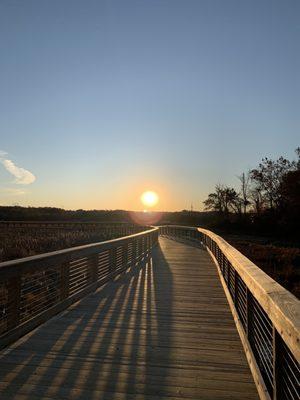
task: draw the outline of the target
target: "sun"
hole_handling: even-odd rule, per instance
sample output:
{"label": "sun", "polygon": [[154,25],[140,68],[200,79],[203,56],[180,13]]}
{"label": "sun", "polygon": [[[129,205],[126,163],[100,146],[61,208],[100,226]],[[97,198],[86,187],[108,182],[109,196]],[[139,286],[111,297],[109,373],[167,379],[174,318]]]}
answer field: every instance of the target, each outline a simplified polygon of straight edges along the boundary
{"label": "sun", "polygon": [[144,206],[149,207],[153,207],[158,203],[159,199],[159,198],[156,192],[152,191],[145,191],[141,196],[141,202],[142,202]]}

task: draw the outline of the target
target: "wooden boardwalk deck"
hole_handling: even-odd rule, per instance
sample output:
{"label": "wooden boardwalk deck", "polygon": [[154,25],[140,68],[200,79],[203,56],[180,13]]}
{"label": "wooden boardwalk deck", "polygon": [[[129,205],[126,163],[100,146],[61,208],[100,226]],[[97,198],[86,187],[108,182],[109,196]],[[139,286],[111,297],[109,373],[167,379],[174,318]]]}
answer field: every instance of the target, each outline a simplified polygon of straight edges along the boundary
{"label": "wooden boardwalk deck", "polygon": [[151,399],[178,400],[184,398],[199,399],[259,399],[232,316],[215,266],[206,251],[165,238],[160,238],[160,246],[156,247],[150,261],[125,273],[26,336],[0,354],[0,398],[21,400],[56,399],[103,399],[130,400]]}

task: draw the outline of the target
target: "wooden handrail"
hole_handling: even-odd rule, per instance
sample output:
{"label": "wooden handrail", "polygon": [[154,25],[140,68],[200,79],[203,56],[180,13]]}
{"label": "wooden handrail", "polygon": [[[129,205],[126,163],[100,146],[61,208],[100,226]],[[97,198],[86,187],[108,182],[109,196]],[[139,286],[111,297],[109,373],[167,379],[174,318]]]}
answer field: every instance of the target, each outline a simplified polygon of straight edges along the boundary
{"label": "wooden handrail", "polygon": [[300,361],[300,302],[294,295],[284,288],[241,253],[221,237],[212,232],[205,229],[198,228],[199,232],[203,233],[205,238],[210,238],[217,244],[222,252],[235,269],[258,302],[266,312],[283,339],[291,350],[298,361]]}
{"label": "wooden handrail", "polygon": [[252,262],[222,238],[209,230],[200,228],[171,225],[159,227],[160,234],[188,239],[198,240],[207,248],[217,265],[220,272],[222,282],[230,297],[236,322],[242,333],[242,339],[251,369],[254,375],[260,379],[255,379],[258,386],[262,380],[267,393],[258,387],[261,398],[284,399],[291,399],[298,398],[299,394],[300,369],[299,365],[300,359],[300,301],[293,295],[270,277]]}
{"label": "wooden handrail", "polygon": [[[24,258],[0,263],[0,347],[4,347],[70,305],[131,266],[135,265],[148,257],[151,248],[158,242],[158,228],[148,228],[147,230],[127,236],[103,242],[95,243]],[[136,227],[131,226],[134,232]]]}
{"label": "wooden handrail", "polygon": [[[24,270],[27,268],[31,269],[33,267],[38,269],[47,266],[55,264],[59,260],[62,262],[67,262],[80,256],[85,256],[85,257],[94,253],[101,249],[101,251],[107,250],[115,244],[121,245],[129,239],[127,238],[136,238],[145,234],[148,230],[148,229],[142,232],[133,233],[123,237],[101,242],[92,243],[85,245],[77,246],[61,250],[36,255],[23,258],[20,258],[0,263],[0,280],[2,276],[6,277],[11,276],[18,272],[21,264]],[[152,228],[152,230],[156,228]]]}

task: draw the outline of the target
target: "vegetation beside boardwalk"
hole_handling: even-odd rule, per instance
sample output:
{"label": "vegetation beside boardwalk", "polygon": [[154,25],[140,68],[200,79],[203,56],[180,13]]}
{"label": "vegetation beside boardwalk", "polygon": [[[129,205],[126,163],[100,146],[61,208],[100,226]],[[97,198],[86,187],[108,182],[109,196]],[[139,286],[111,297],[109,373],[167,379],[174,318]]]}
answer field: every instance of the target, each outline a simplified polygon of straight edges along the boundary
{"label": "vegetation beside boardwalk", "polygon": [[300,148],[296,148],[296,152],[297,160],[290,160],[280,157],[276,160],[263,158],[260,164],[255,168],[243,173],[239,177],[239,186],[237,189],[226,185],[216,184],[214,192],[210,193],[204,203],[205,209],[216,212],[214,222],[215,226],[227,230],[238,230],[247,233],[254,233],[260,235],[276,236],[296,242],[300,241],[299,233],[300,219]]}
{"label": "vegetation beside boardwalk", "polygon": [[268,241],[270,240],[252,237],[244,239],[240,238],[236,235],[229,235],[228,237],[224,234],[224,238],[238,250],[258,266],[272,278],[300,299],[300,249],[296,247],[285,247],[278,244],[273,244]]}
{"label": "vegetation beside boardwalk", "polygon": [[[290,161],[281,156],[276,160],[264,158],[257,167],[239,176],[239,189],[220,184],[215,186],[215,191],[209,194],[204,202],[205,212],[187,211],[157,213],[132,212],[121,210],[66,210],[48,207],[0,207],[0,221],[48,221],[71,222],[100,222],[111,223],[116,222],[135,223],[144,225],[159,224],[173,224],[204,227],[212,230],[221,235],[264,271],[297,296],[300,297],[300,238],[299,234],[300,218],[300,148],[296,148],[297,159]],[[12,259],[89,243],[112,239],[112,235],[100,229],[92,229],[73,226],[50,229],[36,227],[0,229],[0,262]]]}
{"label": "vegetation beside boardwalk", "polygon": [[[45,226],[38,224],[35,226],[14,227],[0,226],[0,262],[8,261],[14,259],[21,258],[77,246],[109,240],[122,236],[122,230],[114,229],[106,229],[105,226],[90,226],[90,225],[75,227],[77,226],[67,226],[57,227]],[[137,226],[137,231],[140,229]]]}
{"label": "vegetation beside boardwalk", "polygon": [[[264,158],[257,167],[239,176],[240,185],[239,189],[217,184],[214,190],[204,202],[205,208],[216,213],[210,222],[212,227],[228,240],[236,248],[274,279],[300,298],[300,238],[299,234],[300,218],[300,148],[296,148],[297,159],[290,161],[281,156],[276,160]],[[235,237],[230,237],[230,233],[235,233]]]}

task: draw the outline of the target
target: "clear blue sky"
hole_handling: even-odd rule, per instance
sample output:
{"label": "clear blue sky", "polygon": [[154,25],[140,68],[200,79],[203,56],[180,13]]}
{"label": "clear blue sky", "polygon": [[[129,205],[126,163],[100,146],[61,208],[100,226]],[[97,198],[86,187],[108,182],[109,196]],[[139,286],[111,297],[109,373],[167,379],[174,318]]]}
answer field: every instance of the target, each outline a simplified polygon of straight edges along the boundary
{"label": "clear blue sky", "polygon": [[[0,204],[47,205],[69,208],[113,208],[140,209],[139,196],[144,189],[156,190],[161,197],[157,208],[170,210],[188,208],[192,202],[197,210],[217,182],[239,185],[236,176],[257,164],[263,156],[294,158],[294,148],[299,147],[300,97],[300,0],[142,0],[138,1],[90,0],[0,0],[0,146],[2,161],[0,165]],[[36,181],[15,175],[21,172],[13,167],[21,167],[35,175]],[[12,160],[10,171],[3,160]]]}

